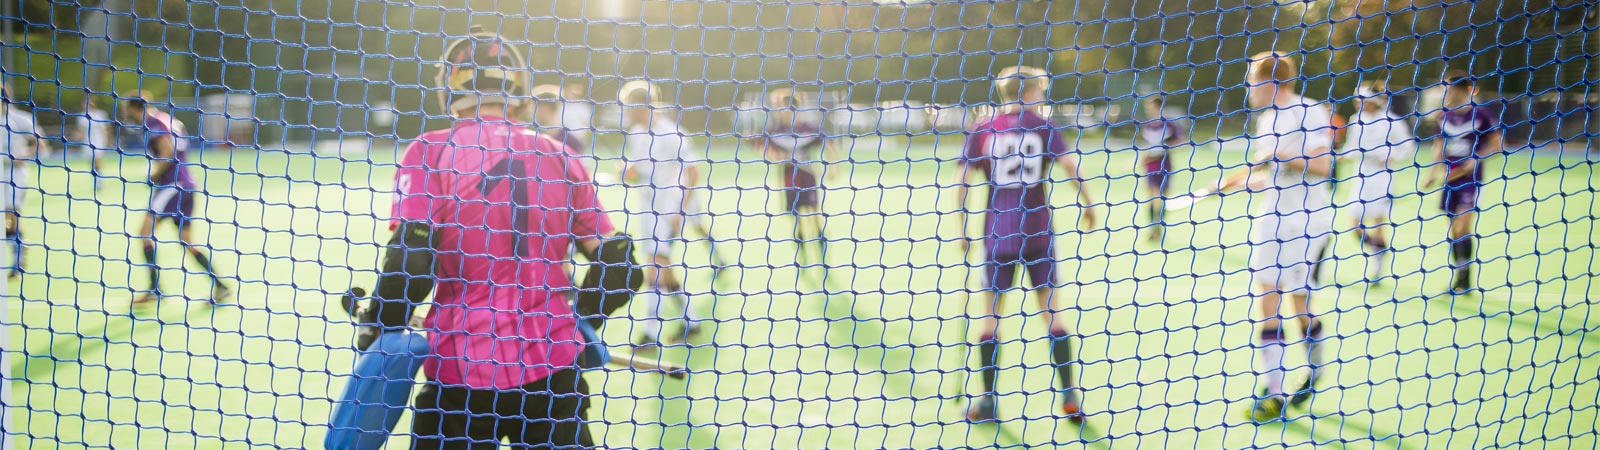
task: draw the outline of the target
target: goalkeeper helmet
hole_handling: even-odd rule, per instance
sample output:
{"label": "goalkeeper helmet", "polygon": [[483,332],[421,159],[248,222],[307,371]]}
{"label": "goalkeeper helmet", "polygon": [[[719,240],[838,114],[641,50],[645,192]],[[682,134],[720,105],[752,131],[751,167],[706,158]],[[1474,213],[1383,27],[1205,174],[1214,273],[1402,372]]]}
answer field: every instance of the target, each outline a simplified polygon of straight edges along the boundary
{"label": "goalkeeper helmet", "polygon": [[531,68],[523,53],[496,34],[474,25],[465,38],[453,41],[446,45],[436,82],[439,87],[438,98],[446,113],[490,103],[503,103],[508,109],[513,109],[528,98],[531,81]]}

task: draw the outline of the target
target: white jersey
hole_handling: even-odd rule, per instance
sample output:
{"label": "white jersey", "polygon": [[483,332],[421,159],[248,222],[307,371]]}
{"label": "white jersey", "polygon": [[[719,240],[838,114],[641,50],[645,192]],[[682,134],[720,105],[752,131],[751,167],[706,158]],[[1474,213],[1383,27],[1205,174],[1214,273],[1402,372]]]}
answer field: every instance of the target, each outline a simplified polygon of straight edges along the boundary
{"label": "white jersey", "polygon": [[[1282,155],[1293,156],[1303,155],[1317,148],[1332,149],[1332,123],[1331,112],[1327,105],[1297,95],[1290,107],[1269,107],[1256,118],[1251,146],[1254,152],[1275,151]],[[1263,216],[1277,216],[1284,220],[1310,220],[1308,232],[1331,230],[1331,220],[1311,220],[1311,215],[1331,215],[1331,184],[1326,176],[1308,174],[1304,169],[1290,169],[1278,163],[1269,169],[1271,186],[1265,190],[1266,201],[1258,212]]]}
{"label": "white jersey", "polygon": [[[670,194],[679,194],[689,186],[686,171],[690,165],[697,163],[702,160],[693,140],[683,133],[676,123],[659,117],[648,126],[636,125],[629,127],[624,143],[628,163],[641,179],[642,187],[656,191],[657,196],[671,190]],[[676,212],[676,207],[671,210],[658,212]]]}
{"label": "white jersey", "polygon": [[590,132],[594,130],[593,117],[593,107],[590,102],[573,99],[563,102],[560,118],[560,126],[576,136],[581,140],[587,141]]}
{"label": "white jersey", "polygon": [[33,117],[29,114],[19,109],[7,105],[4,123],[0,125],[6,129],[7,138],[3,140],[4,147],[0,149],[0,157],[4,157],[4,165],[8,170],[0,170],[0,188],[10,188],[14,186],[25,186],[28,181],[25,172],[26,165],[18,160],[30,157],[32,143],[37,140],[36,126]]}
{"label": "white jersey", "polygon": [[1409,123],[1404,119],[1398,118],[1387,112],[1371,112],[1363,111],[1349,124],[1346,133],[1346,141],[1341,153],[1348,155],[1360,155],[1359,175],[1367,177],[1388,173],[1391,161],[1412,157],[1415,151],[1416,142],[1411,132]]}
{"label": "white jersey", "polygon": [[74,116],[75,125],[85,133],[85,144],[95,151],[108,151],[116,148],[115,140],[117,129],[113,119],[106,111],[96,108],[91,108],[82,115]]}
{"label": "white jersey", "polygon": [[[1270,184],[1263,193],[1265,201],[1252,219],[1250,274],[1254,282],[1280,292],[1292,294],[1306,293],[1315,288],[1315,270],[1332,230],[1333,215],[1330,182],[1327,177],[1307,174],[1304,168],[1290,168],[1278,163],[1269,168]],[[1290,106],[1268,108],[1256,118],[1253,129],[1252,150],[1259,153],[1277,152],[1280,160],[1305,155],[1319,148],[1332,149],[1332,118],[1329,106],[1296,95]]]}

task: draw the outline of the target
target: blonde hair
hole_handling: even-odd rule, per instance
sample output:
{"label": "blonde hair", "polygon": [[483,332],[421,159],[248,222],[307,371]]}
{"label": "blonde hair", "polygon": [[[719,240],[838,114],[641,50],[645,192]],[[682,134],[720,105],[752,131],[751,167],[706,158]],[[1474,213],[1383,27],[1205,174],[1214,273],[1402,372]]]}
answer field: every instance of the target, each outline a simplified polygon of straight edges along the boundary
{"label": "blonde hair", "polygon": [[1044,91],[1049,83],[1046,72],[1037,68],[1026,66],[1014,66],[1001,70],[993,83],[998,95],[1003,102],[1014,102],[1019,100],[1022,92],[1035,91]]}
{"label": "blonde hair", "polygon": [[642,80],[634,80],[623,84],[619,90],[618,99],[625,106],[640,106],[653,105],[659,102],[659,89],[649,82]]}
{"label": "blonde hair", "polygon": [[1295,60],[1291,56],[1275,51],[1268,51],[1256,54],[1250,58],[1250,65],[1249,74],[1251,78],[1281,82],[1294,82],[1298,74]]}

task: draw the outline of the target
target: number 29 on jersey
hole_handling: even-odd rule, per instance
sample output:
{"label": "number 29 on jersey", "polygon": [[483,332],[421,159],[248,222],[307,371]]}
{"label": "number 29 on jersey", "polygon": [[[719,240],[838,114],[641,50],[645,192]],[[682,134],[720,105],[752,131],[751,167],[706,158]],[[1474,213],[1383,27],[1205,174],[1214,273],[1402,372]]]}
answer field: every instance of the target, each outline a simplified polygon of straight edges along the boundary
{"label": "number 29 on jersey", "polygon": [[1041,155],[1044,151],[1044,142],[1037,133],[998,133],[991,136],[990,143],[990,151],[993,158],[992,178],[994,182],[1002,187],[1018,187],[1036,184],[1043,179],[1046,158]]}

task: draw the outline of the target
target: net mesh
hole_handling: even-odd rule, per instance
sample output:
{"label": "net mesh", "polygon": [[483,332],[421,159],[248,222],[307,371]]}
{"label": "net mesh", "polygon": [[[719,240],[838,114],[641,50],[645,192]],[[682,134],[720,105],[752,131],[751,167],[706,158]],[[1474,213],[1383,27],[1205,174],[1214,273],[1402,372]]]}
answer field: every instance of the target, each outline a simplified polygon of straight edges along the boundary
{"label": "net mesh", "polygon": [[[317,0],[20,2],[4,2],[5,154],[10,278],[5,297],[3,445],[21,448],[462,448],[466,445],[710,448],[936,447],[1251,448],[1597,447],[1596,271],[1596,176],[1589,144],[1596,117],[1600,10],[1583,1],[950,1],[354,1]],[[441,65],[472,76],[527,74],[510,111],[442,109]],[[370,323],[344,306],[394,308],[433,282],[408,331],[396,326],[363,353],[354,344]],[[495,45],[470,29],[496,34],[529,60],[521,67],[480,66],[442,54],[452,40]],[[631,236],[638,273],[594,246],[613,229]],[[1020,64],[1041,70],[1043,92],[994,82],[1001,71]],[[631,298],[591,334],[580,332],[603,294]],[[391,237],[395,217],[431,227],[433,244]],[[1269,50],[1286,57],[1287,77],[1249,70]],[[436,258],[421,274],[396,261],[416,255]],[[655,95],[620,96],[627,84]]]}

